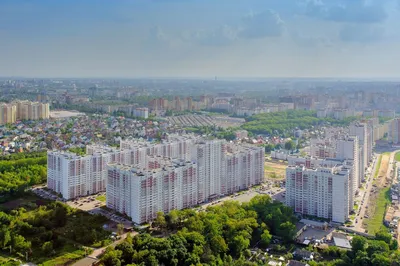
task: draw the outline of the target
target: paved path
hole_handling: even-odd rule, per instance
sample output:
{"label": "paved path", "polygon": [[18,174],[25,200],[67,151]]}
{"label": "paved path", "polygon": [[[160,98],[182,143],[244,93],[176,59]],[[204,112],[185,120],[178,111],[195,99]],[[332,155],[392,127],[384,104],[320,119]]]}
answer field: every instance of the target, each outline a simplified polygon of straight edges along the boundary
{"label": "paved path", "polygon": [[131,234],[132,237],[138,233],[136,232],[129,232],[129,233],[122,234],[120,239],[105,247],[103,247],[96,249],[89,255],[83,259],[80,260],[73,264],[73,266],[91,266],[93,262],[93,260],[87,260],[87,258],[93,259],[97,261],[98,261],[100,255],[103,254],[108,247],[114,247],[123,241],[124,241],[128,234]]}

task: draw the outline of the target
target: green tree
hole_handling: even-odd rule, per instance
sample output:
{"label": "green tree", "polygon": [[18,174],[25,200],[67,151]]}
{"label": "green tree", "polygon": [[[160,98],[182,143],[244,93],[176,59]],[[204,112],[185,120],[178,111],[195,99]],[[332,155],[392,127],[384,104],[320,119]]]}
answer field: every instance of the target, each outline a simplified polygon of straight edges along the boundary
{"label": "green tree", "polygon": [[172,230],[177,228],[179,224],[179,211],[177,210],[173,210],[168,214],[167,219],[167,224],[169,229],[173,229]]}
{"label": "green tree", "polygon": [[124,225],[120,223],[118,224],[117,225],[117,233],[118,235],[122,235],[124,232]]}
{"label": "green tree", "polygon": [[165,230],[167,226],[167,223],[163,212],[157,212],[157,216],[153,223],[152,222],[152,226],[159,229],[160,230]]}
{"label": "green tree", "polygon": [[294,237],[296,232],[296,228],[294,224],[288,221],[279,225],[277,232],[278,235],[282,237],[285,241],[292,241]]}
{"label": "green tree", "polygon": [[362,266],[369,265],[370,263],[370,259],[367,252],[359,250],[356,254],[356,256],[354,260],[353,259],[353,264],[356,266]]}
{"label": "green tree", "polygon": [[270,243],[272,238],[272,236],[268,230],[266,228],[261,235],[261,239],[260,243],[263,247],[267,247]]}
{"label": "green tree", "polygon": [[228,250],[228,246],[225,241],[224,238],[218,235],[212,237],[210,243],[210,245],[215,254],[220,254],[224,253]]}
{"label": "green tree", "polygon": [[267,144],[265,147],[265,151],[266,153],[270,153],[275,147],[275,145],[271,144]]}
{"label": "green tree", "polygon": [[53,219],[56,227],[61,227],[65,226],[67,219],[68,210],[64,204],[57,204],[57,206],[54,211]]}
{"label": "green tree", "polygon": [[117,245],[115,249],[118,250],[120,250],[122,252],[121,257],[121,261],[124,265],[132,262],[132,259],[135,252],[133,248],[132,244],[127,241],[123,241],[123,242]]}
{"label": "green tree", "polygon": [[378,253],[387,253],[389,250],[389,245],[383,241],[381,240],[372,240],[368,241],[367,253],[368,253],[371,258],[373,254]]}
{"label": "green tree", "polygon": [[122,253],[123,252],[119,250],[115,250],[111,248],[112,249],[107,249],[105,253],[101,259],[101,262],[106,266],[121,266],[121,260],[120,260]]}
{"label": "green tree", "polygon": [[392,264],[391,260],[390,259],[387,255],[380,253],[375,253],[371,261],[372,265],[377,266],[391,266]]}
{"label": "green tree", "polygon": [[364,237],[358,236],[354,236],[351,243],[352,249],[352,250],[356,255],[358,251],[365,251],[367,245],[367,241]]}
{"label": "green tree", "polygon": [[287,141],[284,146],[286,150],[294,150],[296,146],[294,142],[291,140],[289,141]]}
{"label": "green tree", "polygon": [[6,226],[2,226],[0,230],[0,247],[5,248],[11,241],[11,235],[9,230]]}
{"label": "green tree", "polygon": [[236,256],[240,256],[243,252],[245,250],[249,247],[250,243],[250,240],[245,238],[241,235],[238,235],[234,237],[232,245],[232,253]]}
{"label": "green tree", "polygon": [[384,230],[380,230],[380,231],[376,233],[376,235],[375,239],[377,240],[381,240],[388,244],[390,244],[392,240],[392,238],[391,234],[390,234]]}
{"label": "green tree", "polygon": [[48,254],[52,252],[53,252],[53,243],[50,241],[44,243],[43,244],[41,248],[44,254]]}
{"label": "green tree", "polygon": [[14,251],[19,252],[24,254],[26,252],[31,248],[31,242],[27,241],[26,240],[23,236],[19,235],[12,235],[12,246]]}

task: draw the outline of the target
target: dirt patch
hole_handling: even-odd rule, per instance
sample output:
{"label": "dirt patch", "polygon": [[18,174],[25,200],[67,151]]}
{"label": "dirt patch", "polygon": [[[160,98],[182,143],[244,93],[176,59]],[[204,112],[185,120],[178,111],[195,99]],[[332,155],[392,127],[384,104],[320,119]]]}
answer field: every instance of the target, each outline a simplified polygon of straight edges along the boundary
{"label": "dirt patch", "polygon": [[283,179],[285,178],[286,170],[287,166],[281,163],[277,163],[270,161],[265,161],[264,166],[266,167],[264,168],[265,174],[265,178],[270,179],[278,180]]}
{"label": "dirt patch", "polygon": [[386,182],[388,181],[387,178],[387,176],[389,165],[390,154],[383,154],[382,156],[382,160],[380,165],[378,177],[377,183],[376,183],[378,187],[384,187]]}

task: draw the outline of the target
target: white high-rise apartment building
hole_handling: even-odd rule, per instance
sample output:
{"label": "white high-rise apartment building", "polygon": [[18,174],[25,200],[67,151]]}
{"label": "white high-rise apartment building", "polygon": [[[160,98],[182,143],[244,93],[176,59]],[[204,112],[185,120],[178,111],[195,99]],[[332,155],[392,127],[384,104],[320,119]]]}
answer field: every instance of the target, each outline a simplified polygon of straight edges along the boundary
{"label": "white high-rise apartment building", "polygon": [[0,125],[3,125],[9,123],[15,123],[16,121],[16,106],[11,104],[0,103]]}
{"label": "white high-rise apartment building", "polygon": [[134,160],[133,164],[146,165],[146,155],[153,155],[172,158],[181,158],[187,160],[191,159],[193,149],[196,147],[194,145],[199,138],[197,136],[191,135],[180,136],[178,135],[170,135],[167,139],[162,141],[162,143],[150,143],[141,139],[134,139],[132,138],[120,141],[120,148],[123,149],[132,150],[134,154]]}
{"label": "white high-rise apartment building", "polygon": [[210,198],[218,196],[221,194],[221,178],[224,174],[225,168],[224,170],[223,159],[225,151],[224,141],[220,140],[212,140],[198,143],[193,151],[192,158],[197,164],[198,184],[199,194],[198,192],[198,197],[199,202],[203,202]]}
{"label": "white high-rise apartment building", "polygon": [[224,173],[221,180],[221,194],[231,194],[262,182],[264,177],[264,164],[265,150],[252,146],[239,146],[226,144],[226,150],[223,167]]}
{"label": "white high-rise apartment building", "polygon": [[350,170],[342,165],[338,165],[333,167],[321,167],[314,169],[307,168],[304,166],[288,166],[286,173],[286,205],[294,208],[294,212],[330,219],[336,222],[343,223],[348,219],[349,213],[352,207],[351,201]]}
{"label": "white high-rise apartment building", "polygon": [[358,138],[357,136],[346,136],[336,141],[336,159],[346,160],[348,159],[353,160],[354,168],[353,191],[356,192],[360,186],[363,178],[362,173],[360,170],[360,167],[363,167],[361,163],[362,163],[360,156]]}
{"label": "white high-rise apartment building", "polygon": [[365,170],[368,164],[372,157],[372,144],[371,129],[366,123],[362,123],[356,122],[351,124],[349,128],[350,132],[350,135],[358,137],[360,154],[361,154],[362,166],[359,170],[360,170],[360,174],[362,175],[362,181],[364,181],[365,177]]}
{"label": "white high-rise apartment building", "polygon": [[56,192],[62,194],[63,198],[68,199],[74,198],[80,196],[87,195],[90,193],[89,188],[90,183],[89,179],[90,171],[90,156],[79,156],[72,153],[60,152],[48,152],[47,161],[47,187]]}
{"label": "white high-rise apartment building", "polygon": [[0,103],[0,125],[8,123],[15,123],[17,119],[28,120],[49,119],[49,103],[42,103],[26,101],[18,101],[20,102],[9,103],[11,104]]}
{"label": "white high-rise apartment building", "polygon": [[388,133],[389,141],[394,142],[392,143],[396,144],[400,143],[400,118],[394,118],[389,124]]}
{"label": "white high-rise apartment building", "polygon": [[124,153],[117,149],[98,146],[87,146],[88,154],[84,156],[80,156],[72,153],[55,151],[49,152],[47,158],[48,162],[47,171],[47,187],[58,193],[61,193],[64,199],[70,199],[82,196],[93,194],[100,192],[105,191],[106,187],[107,171],[107,166],[109,163],[122,162],[127,163],[124,159]]}
{"label": "white high-rise apartment building", "polygon": [[129,166],[117,164],[110,164],[108,170],[107,193],[107,207],[126,214],[131,217],[133,222],[140,224],[155,219],[158,212],[162,212],[167,213],[175,209],[181,209],[195,206],[197,203],[197,173],[195,164],[184,160],[176,160],[156,158],[152,157],[149,161],[153,168],[145,169],[136,168],[133,166]]}
{"label": "white high-rise apartment building", "polygon": [[26,120],[48,119],[50,115],[49,107],[49,103],[43,103],[27,101],[23,101],[18,101],[12,104],[16,105],[17,115],[17,119]]}

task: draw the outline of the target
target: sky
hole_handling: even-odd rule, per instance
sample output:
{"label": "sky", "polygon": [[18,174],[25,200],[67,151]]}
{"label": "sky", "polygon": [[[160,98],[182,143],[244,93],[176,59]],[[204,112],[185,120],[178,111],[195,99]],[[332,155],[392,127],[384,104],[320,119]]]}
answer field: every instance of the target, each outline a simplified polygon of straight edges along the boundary
{"label": "sky", "polygon": [[244,77],[248,78],[289,77],[340,77],[363,78],[400,78],[400,0],[55,0],[0,0],[0,76],[49,77],[105,77],[118,78],[161,77]]}

